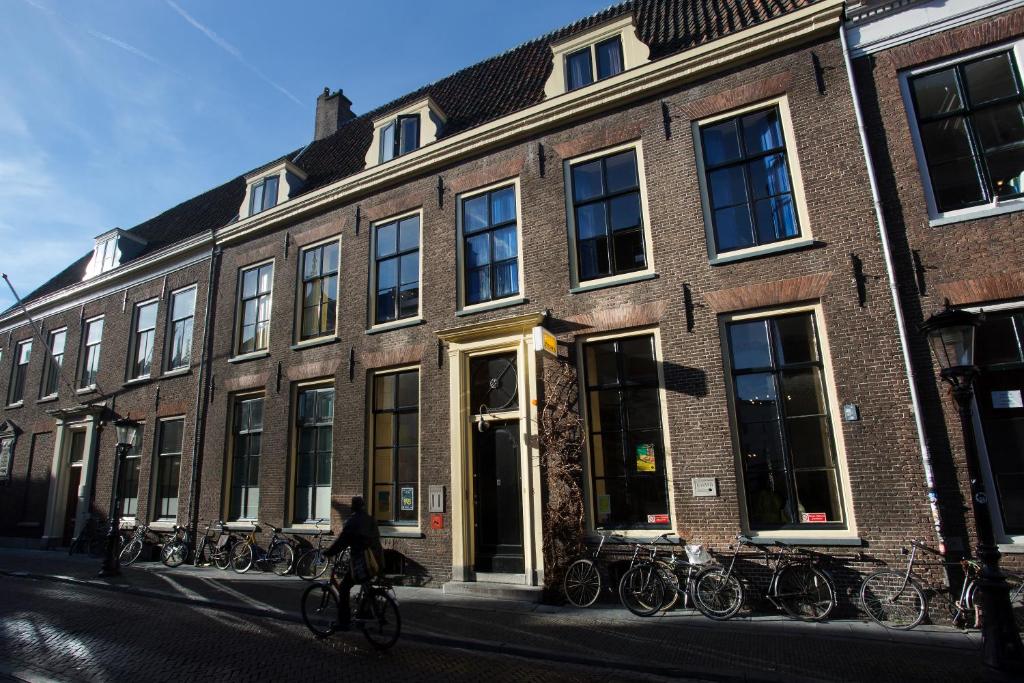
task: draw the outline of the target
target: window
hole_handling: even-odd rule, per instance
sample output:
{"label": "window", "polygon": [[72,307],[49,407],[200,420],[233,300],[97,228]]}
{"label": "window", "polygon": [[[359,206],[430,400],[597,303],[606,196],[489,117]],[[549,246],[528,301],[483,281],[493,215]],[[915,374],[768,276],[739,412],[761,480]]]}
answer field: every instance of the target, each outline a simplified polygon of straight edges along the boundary
{"label": "window", "polygon": [[398,116],[394,121],[385,125],[380,131],[380,163],[388,161],[396,157],[418,149],[420,145],[420,114]]}
{"label": "window", "polygon": [[[566,89],[570,91],[583,87],[592,83],[596,80],[601,80],[615,75],[623,71],[624,65],[622,43],[619,36],[608,39],[569,54],[565,57],[566,63]],[[596,63],[596,74],[594,68]]]}
{"label": "window", "polygon": [[[126,453],[121,465],[119,480],[118,495],[121,502],[121,516],[133,518],[137,515],[140,465],[141,461],[143,434],[144,426],[140,424],[135,442],[130,451]],[[174,473],[175,489],[176,491],[177,474]],[[180,452],[180,445],[177,450]],[[178,468],[174,468],[176,473]]]}
{"label": "window", "polygon": [[909,77],[908,83],[919,139],[923,152],[934,208],[938,213],[996,203],[1000,200],[1020,197],[1024,192],[1024,100],[1018,66],[1011,49],[965,61]]}
{"label": "window", "polygon": [[272,298],[273,263],[267,263],[262,265],[243,270],[241,274],[240,301],[240,318],[239,353],[244,354],[268,349]]}
{"label": "window", "polygon": [[250,195],[249,214],[250,216],[273,207],[277,204],[278,196],[278,188],[279,180],[278,176],[269,176],[251,185]]}
{"label": "window", "polygon": [[22,402],[24,398],[24,393],[31,353],[32,340],[24,340],[17,344],[15,352],[15,362],[13,367],[8,400],[9,405],[17,404]]}
{"label": "window", "polygon": [[101,344],[103,331],[103,318],[97,318],[86,322],[83,337],[83,359],[80,385],[83,389],[96,386],[99,368]]}
{"label": "window", "polygon": [[335,241],[310,248],[302,252],[302,275],[301,328],[300,339],[305,340],[334,334],[336,330],[339,258],[339,243]]}
{"label": "window", "polygon": [[157,314],[158,302],[155,301],[137,305],[135,311],[134,330],[132,342],[133,354],[130,372],[130,378],[137,378],[148,377],[151,372]]}
{"label": "window", "polygon": [[568,167],[571,183],[571,221],[574,226],[578,281],[582,282],[599,278],[644,270],[648,265],[637,153],[635,146],[624,150],[573,163]]}
{"label": "window", "polygon": [[420,219],[418,214],[375,226],[375,259],[374,263],[375,323],[383,323],[417,316],[419,312],[419,253]]}
{"label": "window", "polygon": [[746,498],[747,517],[751,529],[844,527],[837,456],[815,315],[811,311],[768,318],[749,319],[727,323],[725,327],[728,349],[740,461]]}
{"label": "window", "polygon": [[331,473],[332,469],[334,388],[315,388],[302,390],[298,394],[297,422],[298,438],[296,459],[294,521],[300,523],[330,518]]}
{"label": "window", "polygon": [[660,389],[654,335],[647,334],[588,343],[584,344],[586,399],[587,403],[594,518],[599,527],[636,529],[670,528],[667,482],[667,463],[661,418]]}
{"label": "window", "polygon": [[769,244],[801,236],[780,111],[778,105],[701,125],[700,130],[700,146],[703,154],[704,182],[716,253],[720,254],[750,247]]}
{"label": "window", "polygon": [[1024,533],[1024,404],[1021,397],[1021,388],[1024,384],[1024,312],[1018,310],[1010,312],[988,312],[976,335],[976,360],[981,370],[975,383],[975,392],[982,429],[985,458],[991,478],[988,491],[994,491],[997,503],[991,507],[997,533],[1001,540],[1019,542]]}
{"label": "window", "polygon": [[229,508],[229,520],[253,520],[258,518],[259,504],[259,469],[263,423],[263,397],[238,400],[235,404],[234,413],[234,440],[232,456]]}
{"label": "window", "polygon": [[46,368],[43,391],[44,398],[58,394],[60,375],[62,370],[66,340],[66,329],[49,332],[48,343],[50,356]]}
{"label": "window", "polygon": [[195,286],[184,290],[172,293],[171,297],[169,333],[170,347],[167,369],[171,371],[190,367],[196,292]]}
{"label": "window", "polygon": [[461,217],[464,300],[466,306],[501,299],[519,294],[518,230],[517,225],[516,189],[513,184],[501,187],[461,200]]}
{"label": "window", "polygon": [[184,418],[161,420],[158,424],[157,474],[155,515],[156,519],[176,519],[178,511],[179,478],[183,439]]}
{"label": "window", "polygon": [[117,238],[110,238],[104,240],[96,246],[96,260],[100,265],[100,272],[105,272],[115,267],[117,259]]}
{"label": "window", "polygon": [[418,369],[375,375],[373,385],[372,409],[373,449],[372,458],[374,518],[380,523],[414,525],[418,522],[416,503],[418,485],[419,415],[419,384]]}

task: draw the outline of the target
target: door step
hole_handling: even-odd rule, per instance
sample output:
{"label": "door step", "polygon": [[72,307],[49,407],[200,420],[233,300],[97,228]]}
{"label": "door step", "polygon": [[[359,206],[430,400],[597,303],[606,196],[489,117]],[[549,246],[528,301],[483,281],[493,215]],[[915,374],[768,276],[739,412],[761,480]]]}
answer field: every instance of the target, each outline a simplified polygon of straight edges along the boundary
{"label": "door step", "polygon": [[540,603],[542,596],[542,588],[538,586],[533,586],[487,582],[472,582],[450,581],[442,585],[444,595],[470,596],[483,598]]}

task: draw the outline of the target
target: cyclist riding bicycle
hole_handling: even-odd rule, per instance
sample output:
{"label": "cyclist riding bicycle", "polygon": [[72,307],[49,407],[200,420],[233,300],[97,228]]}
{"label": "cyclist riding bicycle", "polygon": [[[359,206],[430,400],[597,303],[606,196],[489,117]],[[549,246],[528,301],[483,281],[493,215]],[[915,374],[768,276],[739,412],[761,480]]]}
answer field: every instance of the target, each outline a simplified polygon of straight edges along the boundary
{"label": "cyclist riding bicycle", "polygon": [[350,547],[351,570],[346,573],[339,586],[339,623],[336,630],[348,630],[351,626],[350,590],[354,585],[364,583],[375,577],[380,572],[382,550],[378,528],[373,518],[366,512],[364,499],[360,496],[354,496],[351,502],[351,514],[346,520],[338,537],[325,552],[329,558]]}

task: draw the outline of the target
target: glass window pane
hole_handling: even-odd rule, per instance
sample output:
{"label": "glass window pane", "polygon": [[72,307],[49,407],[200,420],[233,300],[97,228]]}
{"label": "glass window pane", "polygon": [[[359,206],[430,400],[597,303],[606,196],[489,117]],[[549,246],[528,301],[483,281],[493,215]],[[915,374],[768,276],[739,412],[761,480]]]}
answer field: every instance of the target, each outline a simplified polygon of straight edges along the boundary
{"label": "glass window pane", "polygon": [[309,279],[318,276],[321,272],[321,251],[318,247],[304,252],[303,261],[303,279]]}
{"label": "glass window pane", "polygon": [[740,159],[741,153],[735,118],[730,120],[701,128],[701,140],[706,162],[709,166],[715,166]]}
{"label": "glass window pane", "polygon": [[623,64],[621,42],[619,37],[616,37],[597,44],[595,47],[597,58],[597,75],[598,79],[606,78],[620,73],[623,69]]}
{"label": "glass window pane", "polygon": [[410,317],[418,314],[419,306],[419,288],[417,283],[406,285],[402,285],[399,297],[400,317]]}
{"label": "glass window pane", "polygon": [[789,180],[789,176],[785,154],[773,154],[750,163],[748,167],[750,174],[750,183],[755,198],[764,198],[790,192],[791,188]]}
{"label": "glass window pane", "polygon": [[954,210],[982,202],[985,198],[977,165],[975,159],[970,157],[929,167],[929,174],[931,178],[936,203],[940,211]]}
{"label": "glass window pane", "polygon": [[261,182],[252,186],[250,204],[250,213],[253,214],[257,213],[263,210],[264,190],[264,184]]}
{"label": "glass window pane", "polygon": [[783,195],[774,198],[761,200],[756,203],[755,207],[758,241],[762,244],[770,243],[798,236],[799,232],[796,214],[791,195]]}
{"label": "glass window pane", "polygon": [[756,422],[775,421],[779,419],[777,394],[773,375],[769,373],[753,373],[734,376],[734,382],[737,417],[740,423],[745,424]]}
{"label": "glass window pane", "polygon": [[397,478],[399,482],[414,482],[418,480],[418,457],[417,448],[412,447],[410,448],[400,448],[397,450],[398,464],[398,469]]}
{"label": "glass window pane", "polygon": [[394,158],[394,152],[396,128],[396,124],[393,122],[388,124],[381,130],[380,137],[380,161],[384,162]]}
{"label": "glass window pane", "polygon": [[607,242],[607,238],[603,237],[595,239],[582,241],[578,246],[580,262],[580,280],[586,280],[609,274],[610,268]]}
{"label": "glass window pane", "polygon": [[817,344],[814,326],[813,314],[803,314],[776,318],[772,320],[774,331],[775,343],[778,350],[778,363],[784,365],[788,364],[809,362],[818,360]]}
{"label": "glass window pane", "polygon": [[632,431],[658,429],[661,423],[659,391],[656,387],[646,389],[632,389],[626,394],[627,402],[626,416],[628,429]]}
{"label": "glass window pane", "polygon": [[747,115],[742,118],[743,135],[746,153],[748,156],[779,148],[785,145],[777,106],[772,108]]}
{"label": "glass window pane", "polygon": [[922,118],[926,118],[959,110],[963,105],[956,83],[954,67],[940,71],[935,72],[913,79],[911,83],[917,114]]}
{"label": "glass window pane", "polygon": [[377,375],[375,379],[374,395],[375,399],[375,409],[379,410],[386,409],[393,409],[395,406],[395,375],[389,374],[387,375]]}
{"label": "glass window pane", "polygon": [[513,187],[508,187],[496,191],[491,194],[491,224],[496,225],[515,220],[516,216],[515,195],[515,191]]}
{"label": "glass window pane", "polygon": [[742,166],[734,166],[713,171],[707,175],[711,198],[712,207],[719,208],[743,204],[748,201],[744,170]]}
{"label": "glass window pane", "polygon": [[393,288],[398,284],[398,265],[399,261],[396,257],[379,262],[377,268],[377,289],[381,290]]}
{"label": "glass window pane", "polygon": [[588,239],[603,236],[607,233],[605,202],[598,202],[581,206],[576,209],[576,217],[578,234],[580,239]]}
{"label": "glass window pane", "polygon": [[394,320],[397,314],[396,308],[397,300],[397,294],[396,289],[392,288],[378,293],[377,298],[377,309],[376,322],[384,322]]}
{"label": "glass window pane", "polygon": [[479,266],[488,264],[490,260],[490,238],[487,232],[467,238],[465,244],[465,253],[466,263],[469,268],[474,268]]}
{"label": "glass window pane", "polygon": [[640,230],[636,229],[626,232],[615,233],[613,237],[613,249],[616,272],[620,272],[644,268],[646,264],[645,254],[643,248],[643,237]]}
{"label": "glass window pane", "polygon": [[272,287],[273,265],[268,263],[267,265],[261,266],[258,271],[258,285],[260,293],[267,293],[271,291]]}
{"label": "glass window pane", "polygon": [[397,397],[397,407],[404,408],[414,408],[418,407],[418,396],[419,392],[418,381],[418,371],[400,373],[397,377],[398,390]]}
{"label": "glass window pane", "polygon": [[417,283],[419,279],[419,251],[400,256],[400,284],[405,285]]}
{"label": "glass window pane", "polygon": [[586,375],[589,386],[606,386],[618,384],[618,366],[616,349],[614,342],[601,342],[587,345],[587,364]]}
{"label": "glass window pane", "polygon": [[594,434],[591,448],[596,476],[607,477],[614,477],[621,476],[626,472],[624,453],[624,435],[620,432],[604,432],[599,435]]}
{"label": "glass window pane", "polygon": [[393,480],[394,475],[392,467],[393,451],[391,448],[379,448],[374,451],[374,474],[375,482],[385,482]]}
{"label": "glass window pane", "polygon": [[467,272],[467,283],[466,300],[468,304],[476,303],[490,299],[490,268],[485,267]]}
{"label": "glass window pane", "polygon": [[603,194],[603,190],[600,159],[575,165],[572,168],[573,195],[576,202],[584,201]]}
{"label": "glass window pane", "polygon": [[936,121],[919,125],[919,131],[929,164],[936,164],[971,156],[973,152],[964,116],[953,116]]}
{"label": "glass window pane", "polygon": [[329,273],[334,273],[338,271],[339,249],[339,245],[336,241],[323,247],[323,265],[322,272],[326,274]]}
{"label": "glass window pane", "polygon": [[418,216],[402,219],[399,225],[399,250],[404,251],[418,247],[419,243],[419,220]]}
{"label": "glass window pane", "polygon": [[1008,315],[988,314],[976,334],[976,352],[977,364],[982,367],[995,364],[1024,362],[1024,350],[1022,350],[1021,327],[1015,323],[1014,316]]}
{"label": "glass window pane", "polygon": [[1019,93],[1018,85],[1011,62],[1010,53],[1002,53],[981,59],[963,66],[962,70],[969,100],[975,106],[996,99],[1015,95]]}
{"label": "glass window pane", "polygon": [[824,512],[827,522],[842,522],[843,518],[839,501],[837,481],[834,470],[797,472],[795,476],[798,510],[801,515]]}
{"label": "glass window pane", "polygon": [[768,336],[767,321],[763,320],[730,324],[728,328],[729,346],[733,370],[767,367],[771,367],[771,356]]}
{"label": "glass window pane", "polygon": [[400,154],[405,154],[419,148],[419,128],[420,120],[418,115],[412,116],[402,116],[399,120],[401,128],[400,133]]}
{"label": "glass window pane", "polygon": [[786,419],[787,435],[794,468],[815,467],[829,467],[833,466],[831,454],[830,433],[827,423],[827,419],[823,417],[798,417]]}
{"label": "glass window pane", "polygon": [[630,193],[625,195],[621,195],[610,200],[609,207],[611,218],[611,226],[613,231],[622,229],[636,227],[640,225],[640,198],[639,193]]}
{"label": "glass window pane", "polygon": [[986,150],[992,150],[1012,146],[1019,146],[1024,140],[1024,115],[1021,104],[1017,102],[1000,105],[992,106],[974,114],[972,120],[982,148]]}
{"label": "glass window pane", "polygon": [[376,253],[378,257],[387,256],[396,253],[398,228],[397,223],[391,223],[385,225],[379,226],[376,231]]}
{"label": "glass window pane", "polygon": [[464,232],[471,233],[488,226],[488,196],[484,194],[463,201],[463,212]]}
{"label": "glass window pane", "polygon": [[996,152],[991,152],[986,155],[986,160],[992,185],[991,190],[994,195],[1003,196],[1009,196],[1021,193],[1024,188],[1024,147],[1017,146],[1013,148]]}
{"label": "glass window pane", "polygon": [[588,47],[571,54],[566,57],[566,66],[567,88],[570,91],[587,85],[593,82],[593,74],[591,61],[590,48]]}
{"label": "glass window pane", "polygon": [[749,463],[745,470],[744,484],[746,489],[748,513],[751,525],[756,528],[775,527],[793,522],[789,510],[789,498],[787,482],[783,471],[770,469],[761,461],[756,464]]}
{"label": "glass window pane", "polygon": [[403,445],[416,445],[418,442],[418,417],[416,413],[411,412],[409,413],[402,413],[398,415],[398,444]]}
{"label": "glass window pane", "polygon": [[606,390],[591,391],[588,395],[588,402],[590,425],[591,432],[599,432],[622,431],[625,427],[621,413],[621,393],[619,389],[604,389]]}
{"label": "glass window pane", "polygon": [[501,297],[510,296],[518,293],[518,270],[516,261],[508,261],[494,267],[495,283],[495,297]]}
{"label": "glass window pane", "polygon": [[172,319],[179,320],[193,315],[194,311],[196,292],[195,287],[175,294],[174,293],[172,307]]}
{"label": "glass window pane", "polygon": [[784,409],[786,416],[793,417],[815,415],[825,415],[827,411],[827,405],[821,380],[820,371],[816,366],[804,369],[780,372],[780,378],[784,400]]}
{"label": "glass window pane", "polygon": [[657,365],[653,347],[654,341],[653,336],[645,336],[625,337],[618,342],[622,363],[623,374],[621,383],[658,385]]}
{"label": "glass window pane", "polygon": [[145,330],[155,328],[157,306],[156,302],[138,307],[137,320],[137,330]]}
{"label": "glass window pane", "polygon": [[713,214],[716,240],[719,253],[723,252],[748,247],[754,244],[753,230],[751,226],[749,208],[745,203],[734,207],[715,210]]}
{"label": "glass window pane", "polygon": [[634,150],[627,151],[607,157],[605,161],[607,177],[606,176],[607,193],[613,193],[636,188],[638,184],[636,158]]}
{"label": "glass window pane", "polygon": [[516,226],[509,226],[509,227],[496,230],[492,232],[493,238],[495,260],[504,260],[517,257]]}

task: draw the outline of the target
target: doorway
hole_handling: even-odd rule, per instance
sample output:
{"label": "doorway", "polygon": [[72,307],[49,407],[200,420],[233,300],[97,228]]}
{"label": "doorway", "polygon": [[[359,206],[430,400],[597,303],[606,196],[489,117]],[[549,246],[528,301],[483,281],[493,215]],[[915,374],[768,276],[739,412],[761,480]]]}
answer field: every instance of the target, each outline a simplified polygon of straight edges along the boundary
{"label": "doorway", "polygon": [[474,431],[473,459],[474,522],[475,532],[475,570],[479,572],[517,574],[524,572],[524,554],[519,443],[519,420],[489,422],[485,431]]}
{"label": "doorway", "polygon": [[68,449],[68,466],[69,470],[63,518],[62,545],[69,546],[76,529],[79,504],[79,492],[81,483],[86,441],[86,431],[77,430],[72,432]]}

